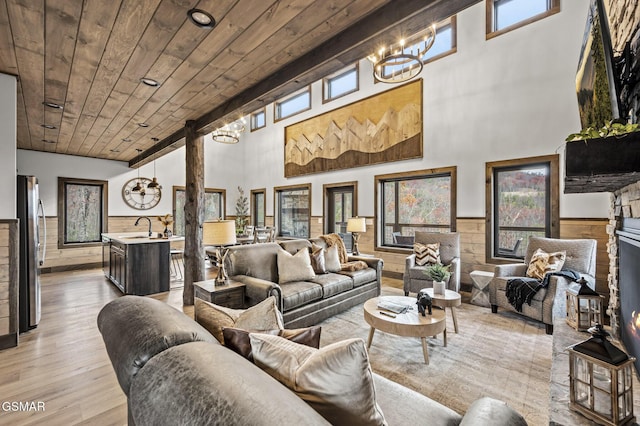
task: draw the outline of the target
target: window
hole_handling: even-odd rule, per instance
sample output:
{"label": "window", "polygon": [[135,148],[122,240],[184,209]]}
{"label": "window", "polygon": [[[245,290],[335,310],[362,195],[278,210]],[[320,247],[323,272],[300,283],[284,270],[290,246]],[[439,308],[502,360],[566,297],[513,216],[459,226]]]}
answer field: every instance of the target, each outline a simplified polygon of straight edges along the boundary
{"label": "window", "polygon": [[274,104],[274,121],[278,121],[287,118],[296,114],[311,109],[311,90],[309,85],[306,88],[284,99],[276,101]]}
{"label": "window", "polygon": [[58,248],[64,248],[86,246],[92,246],[101,244],[101,233],[107,232],[107,219],[108,181],[67,178],[58,178],[58,209],[59,213],[58,230]]}
{"label": "window", "polygon": [[258,129],[263,128],[266,126],[266,116],[265,107],[260,110],[255,112],[250,115],[250,130],[253,131]]}
{"label": "window", "polygon": [[378,246],[392,248],[412,248],[415,232],[453,232],[456,228],[456,167],[445,168],[387,175],[376,176],[376,202],[379,217],[377,221],[379,234],[376,238]]}
{"label": "window", "polygon": [[[436,25],[436,36],[432,46],[421,58],[425,64],[449,55],[456,52],[456,15],[441,22]],[[420,32],[412,37],[403,51],[408,54],[415,54],[424,48],[424,40],[425,32]],[[388,78],[395,74],[400,74],[409,70],[409,67],[415,66],[416,62],[412,61],[404,65],[388,65],[383,68],[383,77]]]}
{"label": "window", "polygon": [[251,190],[251,224],[258,227],[262,227],[266,226],[265,220],[266,214],[266,207],[265,203],[266,189],[260,189],[256,190]]}
{"label": "window", "polygon": [[559,219],[558,184],[558,155],[486,163],[487,182],[486,199],[487,211],[487,246],[487,262],[496,258],[523,259],[529,236],[559,237],[558,223]]}
{"label": "window", "polygon": [[279,187],[274,188],[277,217],[277,227],[279,235],[291,237],[309,238],[310,234],[310,223],[311,201],[310,197],[311,191],[311,184],[297,186]]}
{"label": "window", "polygon": [[560,12],[560,0],[486,0],[486,33],[488,39],[526,25],[554,14]]}
{"label": "window", "polygon": [[323,79],[323,103],[330,101],[354,92],[359,89],[359,80],[358,65],[357,63],[344,70],[342,70],[334,74]]}
{"label": "window", "polygon": [[[222,189],[205,188],[205,197],[204,220],[208,221],[226,217],[225,216],[226,190]],[[185,236],[185,225],[184,208],[186,201],[186,194],[185,187],[181,186],[173,186],[173,197],[174,235]]]}

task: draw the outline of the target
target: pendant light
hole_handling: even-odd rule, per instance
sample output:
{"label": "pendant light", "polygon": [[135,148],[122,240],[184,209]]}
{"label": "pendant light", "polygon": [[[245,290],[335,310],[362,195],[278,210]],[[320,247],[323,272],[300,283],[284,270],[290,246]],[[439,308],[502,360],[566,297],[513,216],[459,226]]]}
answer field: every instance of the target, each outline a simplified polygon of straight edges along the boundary
{"label": "pendant light", "polygon": [[[133,192],[139,192],[142,190],[142,186],[140,180],[140,167],[138,167],[138,179],[135,186],[130,190]],[[139,155],[142,150],[140,149],[136,149]]]}
{"label": "pendant light", "polygon": [[152,181],[147,186],[147,188],[156,188],[161,189],[161,185],[157,182],[156,173],[156,160],[154,159],[153,163],[154,171]]}

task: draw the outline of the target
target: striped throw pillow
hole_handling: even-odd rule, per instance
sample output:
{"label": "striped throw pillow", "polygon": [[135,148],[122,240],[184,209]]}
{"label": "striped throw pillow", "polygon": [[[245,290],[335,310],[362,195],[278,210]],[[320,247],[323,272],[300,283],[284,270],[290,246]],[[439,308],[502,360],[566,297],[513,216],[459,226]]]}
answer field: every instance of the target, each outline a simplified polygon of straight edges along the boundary
{"label": "striped throw pillow", "polygon": [[414,243],[414,250],[416,257],[416,264],[420,266],[437,264],[441,264],[439,249],[441,243],[426,244],[418,243]]}

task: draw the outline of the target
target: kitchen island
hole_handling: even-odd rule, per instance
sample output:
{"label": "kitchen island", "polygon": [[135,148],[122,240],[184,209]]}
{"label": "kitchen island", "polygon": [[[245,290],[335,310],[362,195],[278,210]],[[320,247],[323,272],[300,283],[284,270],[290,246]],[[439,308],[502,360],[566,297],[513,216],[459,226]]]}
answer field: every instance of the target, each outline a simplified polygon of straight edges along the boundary
{"label": "kitchen island", "polygon": [[129,233],[102,233],[103,269],[105,276],[125,294],[138,295],[146,295],[169,291],[170,273],[170,242],[183,240],[183,237],[159,238],[155,234],[150,238],[147,233],[133,232]]}

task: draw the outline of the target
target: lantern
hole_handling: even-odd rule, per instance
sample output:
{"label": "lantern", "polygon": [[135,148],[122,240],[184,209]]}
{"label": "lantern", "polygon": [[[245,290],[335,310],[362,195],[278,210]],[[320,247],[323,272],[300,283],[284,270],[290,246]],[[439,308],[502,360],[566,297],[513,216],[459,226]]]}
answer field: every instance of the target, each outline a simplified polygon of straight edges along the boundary
{"label": "lantern", "polygon": [[570,285],[566,291],[566,320],[568,325],[579,331],[583,331],[603,322],[603,297],[589,287],[587,281],[582,277],[575,283]]}
{"label": "lantern", "polygon": [[634,358],[630,358],[622,351],[607,340],[608,334],[600,324],[588,330],[593,335],[589,340],[575,345],[569,349],[570,375],[570,405],[571,409],[600,424],[607,425],[623,425],[634,421],[632,384],[633,366]]}

